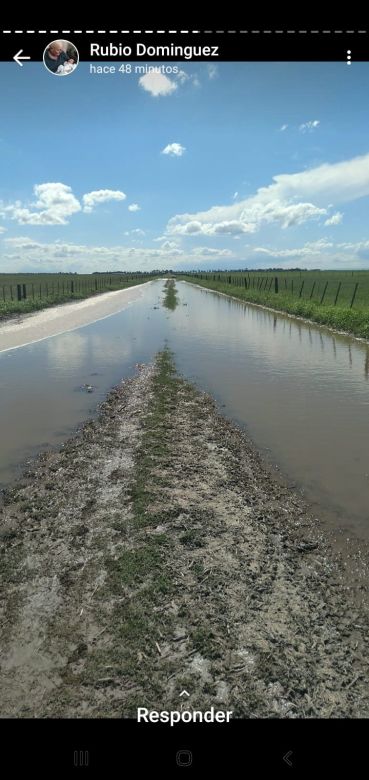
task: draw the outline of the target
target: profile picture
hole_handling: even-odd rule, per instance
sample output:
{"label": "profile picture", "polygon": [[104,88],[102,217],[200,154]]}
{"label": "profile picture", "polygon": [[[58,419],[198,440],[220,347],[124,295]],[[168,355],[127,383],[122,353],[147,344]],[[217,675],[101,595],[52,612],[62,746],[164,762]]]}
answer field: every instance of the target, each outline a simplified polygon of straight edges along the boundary
{"label": "profile picture", "polygon": [[43,56],[44,65],[52,74],[59,76],[64,76],[69,75],[74,71],[78,64],[79,56],[77,49],[70,41],[64,40],[54,40],[46,47]]}

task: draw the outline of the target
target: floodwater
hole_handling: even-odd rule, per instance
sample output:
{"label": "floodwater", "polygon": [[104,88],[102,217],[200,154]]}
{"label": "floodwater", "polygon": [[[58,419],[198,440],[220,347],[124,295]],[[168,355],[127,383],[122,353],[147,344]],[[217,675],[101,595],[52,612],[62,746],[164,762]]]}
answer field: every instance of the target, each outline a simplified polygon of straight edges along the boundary
{"label": "floodwater", "polygon": [[[137,363],[147,362],[166,344],[174,351],[178,370],[215,397],[223,412],[243,426],[270,463],[301,489],[317,510],[321,507],[333,516],[337,525],[358,537],[369,539],[369,345],[286,316],[245,304],[182,282],[176,283],[180,302],[174,312],[162,307],[163,281],[156,281],[143,286],[139,297],[130,300],[121,311],[79,328],[25,346],[0,353],[0,485],[5,486],[16,478],[27,460],[41,450],[60,445],[81,423],[95,415],[97,405],[120,379],[134,375]],[[94,392],[87,392],[84,385],[91,385]]]}

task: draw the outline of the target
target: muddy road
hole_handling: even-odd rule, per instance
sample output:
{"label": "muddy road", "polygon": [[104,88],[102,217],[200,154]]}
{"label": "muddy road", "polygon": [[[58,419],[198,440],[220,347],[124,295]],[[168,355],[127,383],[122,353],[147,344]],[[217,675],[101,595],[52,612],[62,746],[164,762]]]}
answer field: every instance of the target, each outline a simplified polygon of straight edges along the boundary
{"label": "muddy road", "polygon": [[206,709],[211,706],[232,709],[235,717],[280,718],[369,717],[368,654],[368,618],[364,600],[348,585],[344,563],[332,549],[302,497],[276,480],[243,432],[220,415],[213,401],[177,375],[170,352],[160,352],[154,365],[140,366],[135,377],[117,386],[101,406],[99,419],[88,423],[57,452],[45,453],[35,461],[31,469],[2,499],[0,526],[1,572],[0,619],[1,630],[0,693],[1,717],[135,717],[138,705],[158,709],[177,709],[183,687],[191,693],[186,707]]}

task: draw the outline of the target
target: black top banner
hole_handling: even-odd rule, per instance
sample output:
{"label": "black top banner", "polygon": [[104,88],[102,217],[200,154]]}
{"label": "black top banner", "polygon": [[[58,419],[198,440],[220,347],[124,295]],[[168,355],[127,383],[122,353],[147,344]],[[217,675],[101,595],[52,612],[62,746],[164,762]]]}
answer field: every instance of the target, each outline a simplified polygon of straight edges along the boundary
{"label": "black top banner", "polygon": [[203,30],[183,29],[167,30],[99,28],[71,29],[62,27],[46,29],[25,29],[21,27],[1,30],[0,61],[29,61],[41,62],[46,48],[55,40],[68,40],[77,48],[80,62],[113,62],[136,61],[155,62],[176,61],[180,62],[255,61],[369,61],[369,30],[357,28],[334,28],[330,29],[308,28],[274,29],[266,28]]}

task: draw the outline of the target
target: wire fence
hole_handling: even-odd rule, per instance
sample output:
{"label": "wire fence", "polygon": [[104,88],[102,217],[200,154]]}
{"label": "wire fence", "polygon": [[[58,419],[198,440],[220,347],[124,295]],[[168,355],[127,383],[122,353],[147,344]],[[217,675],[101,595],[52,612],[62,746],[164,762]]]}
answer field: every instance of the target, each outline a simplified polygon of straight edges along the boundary
{"label": "wire fence", "polygon": [[360,280],[348,275],[342,278],[327,278],[324,274],[319,278],[311,276],[260,274],[248,273],[244,274],[220,273],[205,273],[199,272],[186,275],[201,280],[219,282],[235,287],[239,287],[256,292],[291,296],[295,298],[312,301],[319,304],[339,305],[352,308],[356,305],[369,307],[369,275]]}
{"label": "wire fence", "polygon": [[31,281],[17,281],[14,275],[10,282],[0,282],[0,303],[14,302],[71,297],[86,297],[91,294],[112,290],[120,289],[138,282],[143,282],[154,277],[154,274],[137,273],[128,275],[124,274],[120,275],[111,274],[105,275],[100,274],[59,276],[60,278],[51,275],[44,278],[38,277]]}

